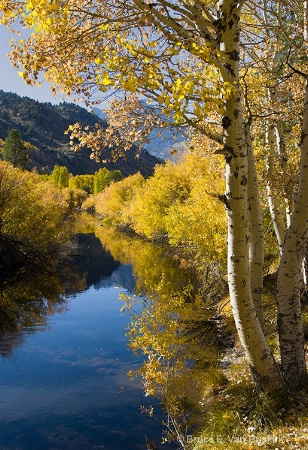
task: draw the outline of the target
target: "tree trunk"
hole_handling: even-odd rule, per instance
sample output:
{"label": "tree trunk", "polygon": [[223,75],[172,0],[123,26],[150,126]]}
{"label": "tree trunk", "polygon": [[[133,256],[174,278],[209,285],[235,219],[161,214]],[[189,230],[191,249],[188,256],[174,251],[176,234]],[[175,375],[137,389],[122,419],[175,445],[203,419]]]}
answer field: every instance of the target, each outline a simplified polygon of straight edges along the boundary
{"label": "tree trunk", "polygon": [[278,272],[277,291],[278,317],[278,328],[280,344],[281,360],[281,368],[286,379],[295,386],[299,385],[305,380],[307,375],[305,359],[304,342],[304,335],[301,311],[301,278],[302,262],[306,252],[308,228],[308,84],[306,90],[304,107],[303,122],[301,145],[301,155],[299,189],[295,202],[290,226],[287,231],[285,242]]}
{"label": "tree trunk", "polygon": [[256,167],[251,138],[250,129],[250,123],[245,123],[245,134],[248,157],[248,201],[249,223],[249,260],[250,278],[252,297],[258,319],[263,331],[265,326],[264,319],[262,295],[263,293],[264,247],[263,221],[259,194],[259,190]]}
{"label": "tree trunk", "polygon": [[[284,133],[283,124],[281,118],[275,122],[274,127],[276,139],[276,143],[277,151],[279,159],[280,167],[281,171],[284,171],[286,169],[288,162],[288,157],[287,153]],[[291,219],[290,197],[284,187],[284,210],[285,216],[286,226],[289,227]],[[275,97],[272,101],[278,102],[275,93]],[[285,226],[284,234],[285,236],[286,228]],[[278,79],[278,75],[276,78]]]}
{"label": "tree trunk", "polygon": [[268,153],[267,158],[267,175],[266,177],[267,181],[266,186],[269,209],[276,236],[278,243],[280,254],[282,253],[285,238],[286,226],[281,208],[275,194],[272,188],[272,181],[275,175],[274,168],[274,163],[275,155],[277,155],[275,138],[274,137],[274,130],[272,125],[267,122],[266,127],[265,144],[267,148]]}
{"label": "tree trunk", "polygon": [[[255,381],[262,389],[271,391],[280,390],[283,385],[279,370],[267,343],[256,313],[252,297],[251,288],[249,250],[249,242],[248,189],[248,158],[241,98],[241,94],[238,90],[232,94],[225,103],[225,115],[223,119],[224,143],[224,148],[226,160],[226,191],[225,198],[228,222],[228,278],[231,304],[237,330]],[[227,72],[226,80],[238,87],[239,75],[239,17],[238,2],[230,0],[225,0],[220,3],[221,16],[220,21],[221,28],[220,47],[223,62]]]}

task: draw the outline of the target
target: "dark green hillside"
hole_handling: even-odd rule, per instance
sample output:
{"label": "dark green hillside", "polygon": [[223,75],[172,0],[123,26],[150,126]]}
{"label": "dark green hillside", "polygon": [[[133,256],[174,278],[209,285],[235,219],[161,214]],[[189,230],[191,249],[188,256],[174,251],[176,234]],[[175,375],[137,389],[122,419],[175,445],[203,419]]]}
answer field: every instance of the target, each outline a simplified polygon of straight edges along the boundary
{"label": "dark green hillside", "polygon": [[[72,152],[69,145],[69,136],[64,134],[69,125],[78,122],[84,125],[92,126],[97,122],[107,125],[104,121],[80,106],[70,103],[62,103],[55,105],[48,103],[41,103],[26,97],[21,97],[16,94],[0,91],[0,138],[5,139],[9,130],[16,129],[20,132],[22,139],[37,147],[38,151],[31,151],[29,155],[30,161],[29,168],[35,168],[39,171],[51,172],[55,165],[65,165],[73,175],[93,173],[101,167],[106,167],[110,170],[120,169],[125,176],[140,171],[143,175],[148,175],[159,161],[147,152],[142,152],[139,158],[135,158],[134,150],[127,153],[127,160],[121,159],[114,163],[97,163],[89,158],[90,151],[85,150],[78,153]],[[108,149],[106,155],[108,156]]]}

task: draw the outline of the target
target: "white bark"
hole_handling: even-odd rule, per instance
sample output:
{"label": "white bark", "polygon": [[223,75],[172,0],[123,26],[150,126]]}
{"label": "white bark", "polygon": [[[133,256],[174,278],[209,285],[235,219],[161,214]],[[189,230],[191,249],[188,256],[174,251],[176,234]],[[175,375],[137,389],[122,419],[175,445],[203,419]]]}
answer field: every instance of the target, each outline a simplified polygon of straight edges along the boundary
{"label": "white bark", "polygon": [[269,209],[273,225],[279,248],[280,254],[282,253],[285,238],[286,226],[284,219],[284,215],[281,209],[277,198],[272,188],[272,180],[275,175],[274,166],[275,155],[277,155],[276,143],[273,128],[268,122],[266,126],[265,144],[268,150],[267,161],[267,181],[266,186]]}
{"label": "white bark", "polygon": [[307,85],[305,97],[302,134],[301,147],[301,155],[299,189],[295,202],[290,227],[288,228],[284,247],[278,273],[277,292],[278,314],[278,327],[280,343],[281,361],[282,370],[288,380],[296,385],[305,380],[307,374],[306,370],[304,344],[304,336],[301,312],[301,291],[300,287],[302,263],[306,251],[308,228],[308,85]]}
{"label": "white bark", "polygon": [[249,223],[249,262],[250,278],[252,297],[258,319],[263,331],[265,326],[264,319],[262,295],[263,293],[264,249],[263,219],[262,216],[256,167],[250,132],[250,124],[246,122],[245,129],[245,134],[248,157],[248,201]]}
{"label": "white bark", "polygon": [[[280,165],[282,169],[286,166],[288,158],[287,156],[285,140],[283,126],[280,120],[275,122],[274,126],[276,141],[277,152],[279,156],[280,161]],[[277,101],[276,97],[272,96],[275,98],[272,98],[272,102]],[[278,75],[276,78],[278,79]]]}
{"label": "white bark", "polygon": [[[276,390],[280,389],[282,385],[280,373],[266,340],[257,316],[253,301],[251,290],[250,271],[249,248],[248,185],[248,159],[241,99],[240,93],[234,95],[226,102],[225,113],[223,120],[226,163],[226,193],[225,197],[228,221],[228,276],[231,305],[237,330],[255,381],[265,389]],[[222,57],[229,74],[228,81],[238,81],[239,77],[238,61],[239,57],[239,38],[237,2],[226,0],[220,4],[222,28],[221,41]]]}
{"label": "white bark", "polygon": [[[265,143],[268,152],[267,157],[267,169],[266,186],[269,209],[273,225],[279,248],[280,254],[282,253],[286,230],[286,225],[290,218],[290,209],[288,200],[285,198],[285,209],[282,207],[276,194],[272,187],[272,182],[275,176],[274,164],[275,158],[279,158],[280,165],[282,170],[287,163],[287,154],[283,126],[280,118],[272,122],[268,118],[266,122],[265,139]],[[269,42],[272,42],[272,49],[265,61],[265,66],[269,71],[271,80],[279,80],[279,72],[281,52],[281,45],[280,38],[277,34],[273,40],[270,24],[271,20],[266,1],[264,1],[263,8],[263,13],[265,29],[265,33]],[[271,111],[275,111],[277,102],[277,96],[275,87],[268,88],[268,99]],[[278,28],[281,21],[281,5],[278,1],[276,5],[275,18],[276,25]]]}
{"label": "white bark", "polygon": [[[274,127],[276,139],[276,143],[278,158],[279,156],[280,170],[284,171],[288,163],[288,158],[284,133],[283,124],[281,120],[275,121]],[[291,215],[290,200],[286,192],[284,192],[285,196],[284,201],[284,210],[281,211],[284,216],[286,225],[284,228],[283,233],[284,237],[286,232],[286,227],[290,226],[291,219]],[[277,102],[277,99],[275,95],[275,102]],[[272,101],[274,100],[272,97]]]}
{"label": "white bark", "polygon": [[304,0],[304,30],[303,35],[305,44],[306,43],[308,43],[308,1],[306,0]]}

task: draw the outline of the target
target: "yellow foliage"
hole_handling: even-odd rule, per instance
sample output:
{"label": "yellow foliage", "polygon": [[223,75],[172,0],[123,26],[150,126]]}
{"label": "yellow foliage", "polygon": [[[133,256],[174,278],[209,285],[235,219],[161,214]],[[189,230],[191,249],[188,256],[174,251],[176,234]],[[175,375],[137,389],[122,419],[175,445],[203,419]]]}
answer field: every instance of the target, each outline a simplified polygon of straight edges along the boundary
{"label": "yellow foliage", "polygon": [[59,191],[50,183],[42,181],[39,175],[33,173],[25,172],[13,167],[10,163],[0,162],[0,214],[1,220],[0,235],[11,241],[21,242],[25,247],[32,250],[36,249],[39,254],[43,254],[56,252],[60,247],[67,244],[69,237],[69,224],[65,219],[68,212],[67,204]]}
{"label": "yellow foliage", "polygon": [[143,176],[139,173],[128,177],[116,183],[113,183],[96,196],[96,211],[109,221],[107,222],[120,226],[130,225],[127,207],[134,196],[136,191],[144,182]]}
{"label": "yellow foliage", "polygon": [[[198,265],[207,266],[211,264],[216,264],[222,274],[225,269],[226,247],[226,220],[224,206],[220,199],[224,188],[224,181],[220,162],[217,158],[208,159],[196,153],[187,155],[177,163],[170,162],[157,166],[154,175],[146,180],[139,174],[127,178],[111,185],[102,192],[84,204],[84,208],[93,209],[94,203],[96,212],[102,215],[105,223],[112,224],[118,227],[125,227],[131,229],[137,234],[152,240],[162,240],[176,247],[183,249],[183,253],[180,258],[183,266]],[[184,250],[188,254],[184,257]]]}
{"label": "yellow foliage", "polygon": [[62,190],[62,194],[70,209],[71,210],[75,208],[80,208],[87,198],[88,196],[87,192],[85,190],[76,188],[72,188],[68,187],[69,188],[65,188]]}
{"label": "yellow foliage", "polygon": [[138,190],[129,208],[129,215],[132,221],[131,226],[137,233],[152,239],[166,236],[171,245],[183,245],[193,248],[195,252],[205,260],[224,260],[226,251],[226,221],[223,203],[218,198],[223,193],[224,181],[221,175],[221,169],[217,160],[210,165],[208,160],[198,155],[189,155],[177,164],[169,162],[162,166],[157,167],[154,176],[148,179]]}
{"label": "yellow foliage", "polygon": [[168,209],[176,200],[183,201],[188,197],[190,189],[190,177],[184,167],[177,166],[168,161],[165,165],[158,165],[153,176],[146,180],[145,184],[137,191],[130,208],[130,215],[132,219],[132,227],[138,234],[142,234],[149,238],[159,237],[166,233],[165,218],[168,213]]}
{"label": "yellow foliage", "polygon": [[105,222],[122,227],[128,227],[138,234],[150,239],[164,239],[174,246],[183,246],[193,252],[196,257],[204,262],[218,262],[221,267],[225,266],[226,246],[226,221],[223,203],[219,199],[223,192],[224,186],[224,180],[221,173],[222,169],[219,162],[215,157],[210,160],[198,154],[189,154],[178,163],[168,162],[163,165],[158,165],[153,176],[145,180],[138,174],[111,185],[94,198],[96,211],[104,217]]}

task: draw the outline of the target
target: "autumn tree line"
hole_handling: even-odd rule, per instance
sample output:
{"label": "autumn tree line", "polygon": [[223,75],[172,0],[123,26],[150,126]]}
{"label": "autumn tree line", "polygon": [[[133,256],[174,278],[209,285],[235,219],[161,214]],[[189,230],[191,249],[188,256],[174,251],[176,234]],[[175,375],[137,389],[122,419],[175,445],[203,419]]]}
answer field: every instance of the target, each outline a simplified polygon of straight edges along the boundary
{"label": "autumn tree line", "polygon": [[30,145],[23,141],[20,133],[16,130],[12,130],[1,144],[0,177],[0,269],[2,273],[16,270],[26,264],[33,263],[41,264],[43,259],[56,257],[69,251],[69,244],[73,231],[72,215],[75,209],[80,207],[91,193],[98,193],[111,183],[122,178],[120,170],[110,171],[106,168],[102,168],[92,175],[69,175],[67,167],[56,165],[50,175],[28,171],[28,158],[27,149]]}
{"label": "autumn tree line", "polygon": [[[104,223],[125,230],[131,231],[147,239],[171,244],[175,247],[185,246],[186,251],[190,251],[199,262],[200,266],[216,264],[222,277],[224,273],[224,263],[226,255],[225,240],[225,221],[223,205],[219,198],[223,191],[221,163],[213,158],[211,164],[199,154],[198,149],[183,156],[177,163],[169,161],[162,165],[158,165],[153,176],[146,179],[139,173],[123,179],[120,170],[111,171],[102,167],[92,175],[71,175],[65,166],[55,165],[51,174],[40,174],[27,171],[27,143],[22,140],[18,130],[11,130],[2,145],[2,155],[4,162],[0,162],[3,174],[9,175],[11,181],[16,178],[16,188],[20,193],[20,199],[24,198],[22,192],[25,187],[19,181],[20,177],[29,180],[29,183],[46,183],[49,187],[46,191],[46,198],[39,201],[37,208],[42,208],[41,202],[47,205],[50,201],[53,206],[55,200],[59,198],[59,211],[65,203],[68,208],[63,214],[78,208],[95,212],[101,216]],[[6,213],[2,212],[2,233],[10,226],[10,220],[16,220],[10,216],[5,220]],[[23,204],[26,205],[25,213],[31,217],[31,206],[23,199]],[[5,177],[3,177],[3,200],[5,197]]]}

